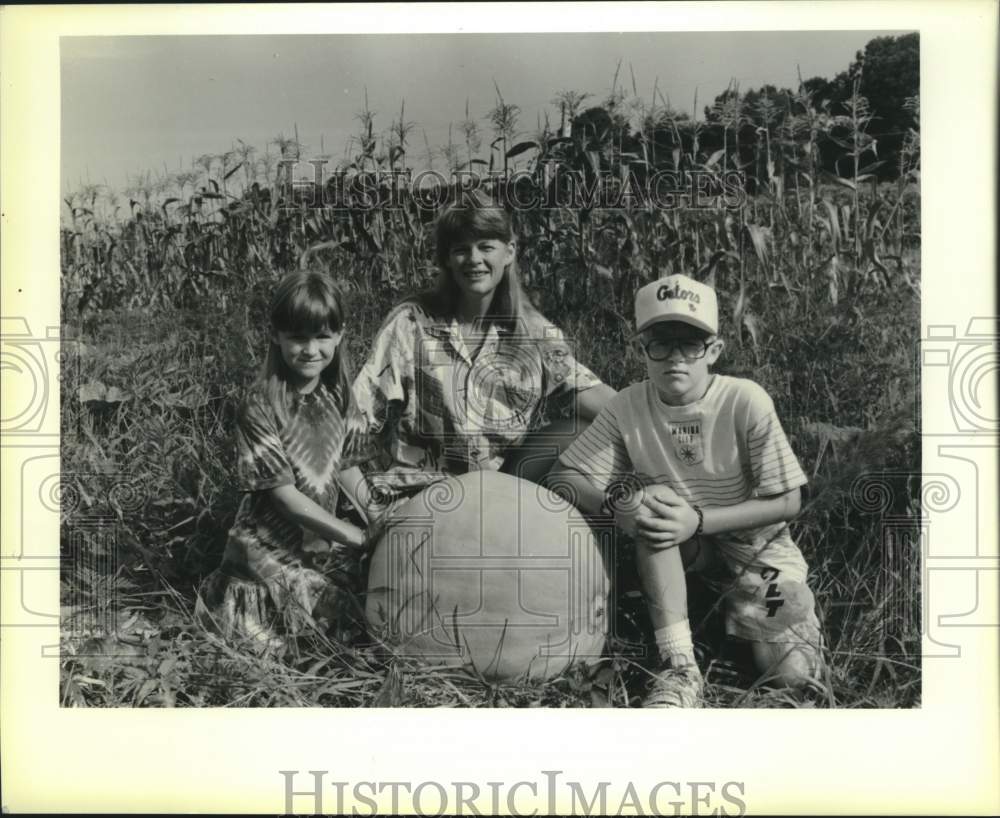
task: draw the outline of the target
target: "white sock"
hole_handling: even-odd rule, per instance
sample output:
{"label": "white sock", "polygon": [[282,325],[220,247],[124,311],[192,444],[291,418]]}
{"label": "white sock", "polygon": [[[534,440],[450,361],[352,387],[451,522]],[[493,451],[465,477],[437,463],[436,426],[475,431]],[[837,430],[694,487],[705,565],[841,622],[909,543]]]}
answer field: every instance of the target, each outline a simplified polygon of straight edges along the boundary
{"label": "white sock", "polygon": [[669,662],[671,666],[676,667],[689,664],[696,665],[692,638],[688,620],[686,619],[658,629],[654,631],[655,642],[662,660]]}

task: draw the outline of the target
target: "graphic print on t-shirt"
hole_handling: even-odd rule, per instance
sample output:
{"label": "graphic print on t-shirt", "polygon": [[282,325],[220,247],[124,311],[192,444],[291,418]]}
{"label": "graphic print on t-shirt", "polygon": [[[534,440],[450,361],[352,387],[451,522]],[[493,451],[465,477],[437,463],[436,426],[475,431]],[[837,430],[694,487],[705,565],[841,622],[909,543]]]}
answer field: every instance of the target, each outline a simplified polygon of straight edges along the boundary
{"label": "graphic print on t-shirt", "polygon": [[701,463],[704,457],[701,423],[700,418],[678,422],[670,422],[671,439],[673,444],[675,454],[685,465],[695,465]]}

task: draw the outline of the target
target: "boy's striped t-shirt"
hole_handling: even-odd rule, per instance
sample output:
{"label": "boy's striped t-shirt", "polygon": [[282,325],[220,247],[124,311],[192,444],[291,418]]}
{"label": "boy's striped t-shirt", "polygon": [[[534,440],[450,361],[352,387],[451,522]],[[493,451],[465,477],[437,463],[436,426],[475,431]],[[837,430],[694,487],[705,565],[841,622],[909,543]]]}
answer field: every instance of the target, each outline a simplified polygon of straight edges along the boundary
{"label": "boy's striped t-shirt", "polygon": [[[689,503],[705,507],[731,506],[752,498],[782,494],[808,482],[788,442],[769,395],[762,387],[747,379],[715,375],[701,400],[684,406],[671,406],[662,401],[650,380],[630,386],[615,396],[587,429],[560,458],[562,463],[587,475],[603,491],[615,480],[634,475],[643,485],[666,484]],[[744,529],[715,537],[729,547],[724,550],[742,564],[772,564],[776,558],[786,564],[779,566],[804,575],[805,566],[784,522],[758,528]]]}

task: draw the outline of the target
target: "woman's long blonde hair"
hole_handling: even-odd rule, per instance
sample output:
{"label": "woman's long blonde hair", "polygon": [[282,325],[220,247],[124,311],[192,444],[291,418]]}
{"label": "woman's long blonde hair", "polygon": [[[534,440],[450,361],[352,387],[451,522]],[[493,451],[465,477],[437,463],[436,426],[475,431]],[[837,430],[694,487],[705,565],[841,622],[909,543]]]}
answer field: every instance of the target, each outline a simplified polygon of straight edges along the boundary
{"label": "woman's long blonde hair", "polygon": [[[494,202],[482,190],[462,191],[438,216],[435,227],[435,254],[439,272],[435,287],[416,296],[415,300],[435,317],[454,316],[460,295],[460,291],[448,266],[449,254],[456,242],[463,239],[494,239],[507,243],[515,241],[511,215]],[[530,332],[540,322],[540,317],[522,289],[516,256],[507,267],[493,294],[486,320],[508,330],[526,329]]]}
{"label": "woman's long blonde hair", "polygon": [[[300,270],[286,274],[278,283],[271,302],[269,347],[261,375],[269,402],[280,420],[286,423],[289,404],[289,383],[291,374],[274,339],[275,332],[319,332],[325,329],[335,333],[343,331],[345,314],[342,296],[335,282],[326,274],[317,270]],[[346,340],[341,338],[332,361],[320,375],[321,382],[333,393],[338,407],[346,418],[352,400],[351,375]]]}

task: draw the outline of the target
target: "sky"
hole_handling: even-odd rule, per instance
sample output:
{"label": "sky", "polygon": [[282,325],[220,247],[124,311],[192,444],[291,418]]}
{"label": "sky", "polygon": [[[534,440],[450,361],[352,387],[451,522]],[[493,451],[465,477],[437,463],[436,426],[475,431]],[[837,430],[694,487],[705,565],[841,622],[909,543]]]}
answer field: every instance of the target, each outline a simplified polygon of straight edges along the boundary
{"label": "sky", "polygon": [[639,95],[651,103],[654,84],[675,109],[692,112],[697,92],[697,115],[735,79],[744,90],[768,83],[795,88],[799,77],[834,77],[873,37],[904,33],[883,31],[695,32],[492,34],[63,37],[61,41],[62,190],[71,191],[88,181],[122,190],[135,174],[189,169],[195,156],[229,150],[238,138],[262,150],[277,134],[291,136],[297,124],[304,159],[325,152],[341,158],[350,135],[358,130],[356,114],[363,106],[366,89],[377,131],[386,129],[405,103],[405,119],[415,123],[411,153],[424,156],[424,131],[432,148],[447,142],[449,124],[464,120],[466,103],[488,138],[489,127],[483,118],[496,101],[495,81],[506,101],[521,107],[519,129],[530,133],[545,110],[556,123],[559,114],[550,101],[560,89],[588,92],[598,101],[608,95],[620,59],[619,83],[631,90],[633,73]]}

